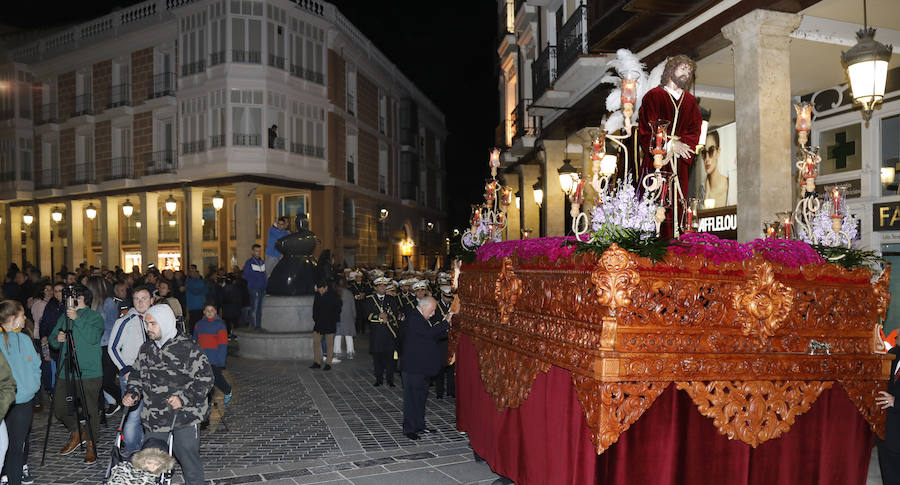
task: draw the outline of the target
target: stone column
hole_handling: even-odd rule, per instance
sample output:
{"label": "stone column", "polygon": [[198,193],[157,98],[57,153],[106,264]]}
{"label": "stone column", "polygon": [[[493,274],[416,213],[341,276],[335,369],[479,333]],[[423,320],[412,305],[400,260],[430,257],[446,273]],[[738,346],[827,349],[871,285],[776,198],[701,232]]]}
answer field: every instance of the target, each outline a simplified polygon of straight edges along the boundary
{"label": "stone column", "polygon": [[[140,235],[142,272],[144,272],[150,263],[158,266],[159,252],[159,194],[154,192],[145,192],[139,194],[140,216],[141,228]],[[182,266],[187,266],[183,261]]]}
{"label": "stone column", "polygon": [[[84,212],[85,202],[78,200],[70,200],[65,203],[66,210],[65,221],[68,240],[65,264],[72,270],[78,267],[80,263],[85,261],[85,235]],[[91,239],[87,239],[89,245]]]}
{"label": "stone column", "polygon": [[[202,267],[203,259],[203,189],[194,187],[185,187],[184,190],[185,201],[184,206],[184,232],[186,240],[184,246],[186,249],[184,257],[185,265],[190,264],[196,264],[198,268]],[[208,222],[212,224],[213,220]]]}
{"label": "stone column", "polygon": [[35,213],[34,225],[36,225],[38,233],[36,249],[34,253],[29,253],[28,257],[40,268],[43,274],[52,275],[54,271],[52,263],[51,252],[52,243],[51,234],[54,224],[50,217],[51,208],[51,204],[39,204]]}
{"label": "stone column", "polygon": [[565,200],[566,196],[560,187],[558,169],[563,165],[563,161],[566,157],[566,142],[562,140],[544,140],[545,152],[545,161],[542,174],[545,188],[543,209],[545,216],[544,220],[546,225],[544,235],[549,236],[564,236],[568,232],[565,226],[566,217]]}
{"label": "stone column", "polygon": [[[331,248],[338,262],[337,249],[344,250],[336,247],[336,235],[337,230],[335,214],[336,214],[336,190],[334,186],[326,186],[320,190],[313,190],[311,194],[310,219],[310,230],[316,234],[320,241],[320,246],[316,247],[317,252],[325,248]],[[391,220],[395,220],[401,215],[392,210],[389,215],[389,219],[385,223],[390,224]],[[294,220],[290,221],[292,232],[294,229]]]}
{"label": "stone column", "polygon": [[[101,267],[104,266],[113,271],[116,265],[123,265],[120,250],[119,224],[120,206],[121,199],[117,197],[108,196],[100,198],[100,206],[98,216],[98,224],[100,224],[102,254],[100,262]],[[124,268],[127,272],[131,268]]]}
{"label": "stone column", "polygon": [[[516,193],[519,192],[521,196],[521,178],[519,172],[515,172],[505,174],[506,185],[510,187],[513,193],[511,198],[511,202],[507,214],[507,219],[506,240],[521,239],[520,209],[516,207],[515,201]],[[520,207],[524,201],[520,200]]]}
{"label": "stone column", "polygon": [[236,216],[235,220],[236,230],[236,257],[239,266],[243,266],[245,260],[251,256],[252,245],[256,243],[256,206],[255,201],[258,184],[246,182],[239,182],[234,184],[236,201]]}
{"label": "stone column", "polygon": [[521,193],[522,199],[521,205],[523,226],[521,229],[529,229],[532,231],[528,238],[538,237],[540,233],[540,213],[541,209],[536,203],[534,197],[533,186],[536,182],[541,172],[541,166],[535,165],[521,165],[522,181],[522,189]]}
{"label": "stone column", "polygon": [[3,207],[2,215],[4,219],[6,231],[3,233],[5,244],[0,258],[4,272],[14,261],[20,268],[22,264],[21,254],[22,208],[20,207],[12,207],[8,204]]}
{"label": "stone column", "polygon": [[759,236],[763,221],[774,217],[775,212],[791,210],[794,185],[791,175],[791,145],[793,132],[791,124],[791,102],[789,34],[800,25],[801,15],[757,9],[723,27],[722,34],[733,43],[735,80],[735,114],[737,134],[738,188],[737,194],[738,212],[738,241],[749,241]]}

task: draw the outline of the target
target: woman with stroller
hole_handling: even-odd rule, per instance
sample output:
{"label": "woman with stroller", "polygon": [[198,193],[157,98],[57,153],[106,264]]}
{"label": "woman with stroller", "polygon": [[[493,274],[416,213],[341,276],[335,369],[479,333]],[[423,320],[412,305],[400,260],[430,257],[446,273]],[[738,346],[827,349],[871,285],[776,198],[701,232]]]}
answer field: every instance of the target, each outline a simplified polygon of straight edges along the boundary
{"label": "woman with stroller", "polygon": [[41,375],[41,361],[29,336],[21,332],[25,323],[25,313],[21,304],[13,299],[0,302],[0,324],[2,324],[3,336],[0,340],[0,350],[8,362],[16,383],[15,401],[10,407],[5,417],[9,443],[5,459],[5,465],[8,482],[13,485],[21,485],[23,477],[24,451],[32,419],[32,400],[40,387]]}

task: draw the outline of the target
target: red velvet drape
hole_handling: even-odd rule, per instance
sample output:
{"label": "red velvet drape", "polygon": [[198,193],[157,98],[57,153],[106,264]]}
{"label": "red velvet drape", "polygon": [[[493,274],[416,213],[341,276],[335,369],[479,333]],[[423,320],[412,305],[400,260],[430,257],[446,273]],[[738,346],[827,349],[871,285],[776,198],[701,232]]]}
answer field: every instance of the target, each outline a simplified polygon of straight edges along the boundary
{"label": "red velvet drape", "polygon": [[865,485],[874,435],[838,382],[823,392],[808,412],[798,417],[788,433],[753,448],[742,442],[729,440],[714,427],[712,420],[701,415],[687,393],[668,387],[647,412],[604,453],[597,456],[569,372],[556,366],[537,377],[527,400],[518,408],[498,412],[481,381],[476,351],[467,336],[461,334],[457,351],[457,426],[468,433],[472,448],[489,462],[495,472],[513,479],[517,485],[589,484],[720,485]]}

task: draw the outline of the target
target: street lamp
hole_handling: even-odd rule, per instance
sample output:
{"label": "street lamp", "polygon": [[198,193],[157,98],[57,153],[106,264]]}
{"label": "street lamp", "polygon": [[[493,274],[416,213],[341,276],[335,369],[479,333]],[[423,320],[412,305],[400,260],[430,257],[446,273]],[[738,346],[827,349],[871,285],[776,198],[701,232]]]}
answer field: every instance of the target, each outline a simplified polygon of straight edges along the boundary
{"label": "street lamp", "polygon": [[123,215],[127,218],[131,217],[134,211],[134,207],[132,203],[131,204],[130,199],[126,199],[122,206],[122,211]]}
{"label": "street lamp", "polygon": [[534,197],[536,204],[540,207],[543,201],[543,188],[542,177],[538,176],[536,183],[532,186]]}
{"label": "street lamp", "polygon": [[28,226],[29,226],[33,223],[34,219],[34,217],[30,209],[28,209],[24,212],[23,217],[23,222]]}
{"label": "street lamp", "polygon": [[224,197],[218,189],[212,197],[212,204],[215,210],[217,211],[221,210],[224,206]]}
{"label": "street lamp", "polygon": [[172,214],[176,211],[177,207],[177,202],[173,195],[171,193],[164,203],[166,211],[170,214]]}
{"label": "street lamp", "polygon": [[383,222],[386,221],[389,216],[389,210],[385,208],[381,208],[379,212],[379,222]]}
{"label": "street lamp", "polygon": [[91,203],[85,208],[85,214],[88,219],[92,221],[96,218],[97,212],[97,210],[95,206]]}
{"label": "street lamp", "polygon": [[558,170],[560,185],[564,193],[569,194],[578,178],[578,170],[571,165],[571,160],[567,159],[564,159],[563,164]]}
{"label": "street lamp", "polygon": [[51,217],[52,221],[56,223],[60,223],[62,221],[63,215],[61,208],[58,206],[56,206],[52,208],[51,213]]}
{"label": "street lamp", "polygon": [[863,116],[867,126],[875,105],[883,100],[888,66],[892,53],[892,46],[882,44],[874,40],[876,29],[867,26],[866,0],[863,0],[864,24],[863,28],[856,33],[858,41],[856,45],[841,55],[842,64],[847,72],[854,101],[861,104]]}
{"label": "street lamp", "polygon": [[520,193],[517,191],[515,194],[515,207],[518,209],[520,209],[521,204],[521,200]]}

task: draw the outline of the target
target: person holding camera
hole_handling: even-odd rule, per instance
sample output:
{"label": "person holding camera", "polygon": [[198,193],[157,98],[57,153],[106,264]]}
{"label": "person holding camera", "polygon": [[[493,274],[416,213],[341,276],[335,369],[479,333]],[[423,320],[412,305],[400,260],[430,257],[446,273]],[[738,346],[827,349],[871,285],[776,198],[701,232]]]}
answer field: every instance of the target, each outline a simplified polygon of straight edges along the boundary
{"label": "person holding camera", "polygon": [[[50,344],[53,348],[60,349],[59,373],[57,391],[63,393],[54,400],[54,414],[66,427],[70,434],[70,439],[59,453],[63,455],[70,454],[83,443],[86,443],[84,463],[92,463],[96,461],[95,447],[92,439],[99,437],[99,397],[103,378],[100,341],[104,330],[104,323],[102,315],[89,307],[94,299],[91,292],[81,284],[67,286],[63,292],[66,305],[65,314],[59,317],[56,325],[50,334]],[[83,386],[85,402],[81,404],[88,412],[91,434],[84,430],[79,434],[74,410],[70,410],[67,397],[71,396],[75,401],[78,397],[78,385]],[[77,359],[78,369],[69,369],[68,350],[66,343],[67,331],[71,337]]]}

